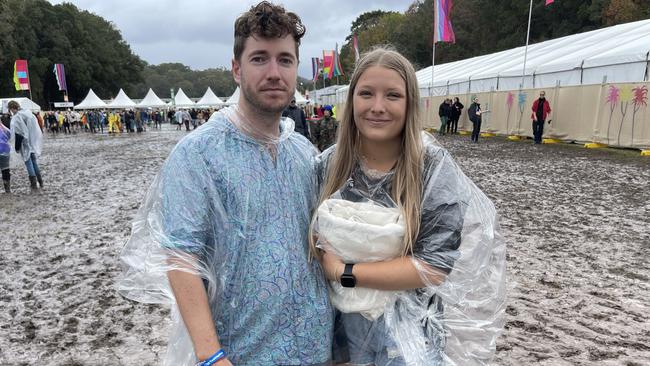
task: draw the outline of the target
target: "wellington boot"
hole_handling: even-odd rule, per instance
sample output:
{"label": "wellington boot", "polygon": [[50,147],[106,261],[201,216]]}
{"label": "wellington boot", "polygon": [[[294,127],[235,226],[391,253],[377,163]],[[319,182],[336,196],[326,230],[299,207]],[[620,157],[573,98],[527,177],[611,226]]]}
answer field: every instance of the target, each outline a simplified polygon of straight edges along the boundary
{"label": "wellington boot", "polygon": [[10,180],[3,180],[3,184],[5,193],[11,193],[10,184]]}
{"label": "wellington boot", "polygon": [[30,189],[31,193],[38,193],[37,178],[34,176],[29,176],[30,184]]}
{"label": "wellington boot", "polygon": [[39,174],[36,175],[37,181],[41,189],[43,188],[43,180],[41,175]]}

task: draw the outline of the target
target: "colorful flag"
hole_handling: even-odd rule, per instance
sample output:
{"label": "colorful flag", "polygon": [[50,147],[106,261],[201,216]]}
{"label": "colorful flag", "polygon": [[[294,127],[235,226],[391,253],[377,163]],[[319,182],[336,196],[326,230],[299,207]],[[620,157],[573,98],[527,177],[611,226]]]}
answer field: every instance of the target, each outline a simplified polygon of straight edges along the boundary
{"label": "colorful flag", "polygon": [[547,6],[553,3],[555,1],[553,0],[546,0],[546,6]]}
{"label": "colorful flag", "polygon": [[326,79],[331,79],[333,75],[334,67],[334,53],[333,49],[328,51],[323,51],[323,65],[322,69],[323,73],[323,78]]}
{"label": "colorful flag", "polygon": [[360,55],[358,43],[358,38],[356,34],[354,34],[353,37],[353,45],[355,56],[355,63],[359,61]]}
{"label": "colorful flag", "polygon": [[341,65],[340,60],[338,49],[338,44],[336,44],[336,48],[335,49],[333,66],[334,66],[332,73],[332,76],[344,76],[344,73]]}
{"label": "colorful flag", "polygon": [[30,90],[29,79],[28,65],[27,60],[16,60],[14,67],[14,82],[16,90]]}
{"label": "colorful flag", "polygon": [[53,71],[56,77],[57,83],[60,91],[67,91],[67,86],[66,82],[64,65],[62,64],[56,64],[54,65],[54,69]]}
{"label": "colorful flag", "polygon": [[317,57],[312,57],[312,66],[313,80],[314,82],[317,81],[321,67],[321,63],[319,58]]}
{"label": "colorful flag", "polygon": [[452,0],[434,0],[434,44],[438,42],[446,42],[455,43],[455,36],[450,18],[452,7]]}

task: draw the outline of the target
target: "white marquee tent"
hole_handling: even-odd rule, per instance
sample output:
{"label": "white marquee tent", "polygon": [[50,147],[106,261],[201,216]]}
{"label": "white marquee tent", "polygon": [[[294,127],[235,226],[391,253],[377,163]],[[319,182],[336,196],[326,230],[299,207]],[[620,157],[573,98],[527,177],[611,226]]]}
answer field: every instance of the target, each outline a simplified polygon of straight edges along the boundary
{"label": "white marquee tent", "polygon": [[167,107],[167,103],[166,103],[159,98],[151,88],[150,88],[147,93],[145,97],[138,105],[138,107],[143,108],[158,108]]}
{"label": "white marquee tent", "polygon": [[210,87],[208,87],[202,98],[197,102],[196,101],[196,106],[199,107],[217,107],[222,106],[225,104],[224,103],[221,99],[217,97]]}
{"label": "white marquee tent", "polygon": [[308,103],[308,100],[301,94],[300,94],[297,89],[294,94],[294,96],[297,105],[304,105]]}
{"label": "white marquee tent", "polygon": [[7,105],[9,101],[14,100],[19,103],[22,109],[31,110],[32,112],[36,112],[41,111],[41,107],[28,98],[22,97],[17,97],[15,98],[0,98],[0,104],[3,113],[8,113]]}
{"label": "white marquee tent", "polygon": [[226,106],[234,105],[238,103],[240,91],[239,87],[236,88],[236,89],[230,97],[225,103]]}
{"label": "white marquee tent", "polygon": [[135,101],[134,103],[126,94],[122,89],[120,89],[116,98],[107,105],[107,108],[117,109],[121,109],[134,108],[136,107]]}
{"label": "white marquee tent", "polygon": [[82,102],[75,106],[74,107],[75,110],[100,109],[107,108],[107,104],[96,95],[92,89],[90,89],[87,95]]}
{"label": "white marquee tent", "polygon": [[179,88],[175,96],[174,97],[174,103],[175,107],[180,108],[192,108],[196,106],[196,103],[195,103],[188,97],[187,96],[182,89],[183,88]]}
{"label": "white marquee tent", "polygon": [[[554,87],[558,83],[562,86],[589,84],[600,84],[606,76],[606,82],[635,82],[648,80],[648,74],[650,43],[650,19],[648,19],[563,37],[535,44],[529,45],[525,73],[524,88]],[[495,90],[517,90],[522,82],[524,46],[508,50],[435,66],[433,87],[431,83],[431,66],[416,72],[422,96],[471,93]]]}

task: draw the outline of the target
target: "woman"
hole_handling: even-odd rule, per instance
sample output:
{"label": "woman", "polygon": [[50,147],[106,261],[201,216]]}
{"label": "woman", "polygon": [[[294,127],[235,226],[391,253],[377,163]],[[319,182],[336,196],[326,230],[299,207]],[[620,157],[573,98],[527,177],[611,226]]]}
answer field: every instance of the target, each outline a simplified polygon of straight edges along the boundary
{"label": "woman", "polygon": [[[459,169],[446,151],[437,144],[432,136],[423,133],[419,107],[419,91],[414,69],[405,58],[396,52],[377,48],[361,59],[351,80],[346,105],[336,145],[324,152],[317,162],[318,182],[321,192],[312,227],[312,250],[321,262],[327,279],[331,281],[330,297],[336,308],[341,311],[340,318],[348,346],[350,363],[354,365],[439,365],[449,359],[462,364],[490,359],[494,351],[494,342],[503,324],[505,251],[497,231],[496,215],[493,205]],[[470,327],[481,332],[470,337],[463,334]]]}

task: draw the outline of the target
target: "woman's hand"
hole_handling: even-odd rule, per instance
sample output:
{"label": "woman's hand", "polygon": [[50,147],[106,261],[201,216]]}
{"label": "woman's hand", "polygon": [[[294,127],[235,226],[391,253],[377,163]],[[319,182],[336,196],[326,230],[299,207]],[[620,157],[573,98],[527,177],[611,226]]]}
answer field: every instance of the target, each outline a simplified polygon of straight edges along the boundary
{"label": "woman's hand", "polygon": [[340,277],[344,270],[345,266],[341,258],[334,254],[326,251],[321,251],[320,261],[324,271],[325,275],[328,280],[339,282],[340,281]]}

